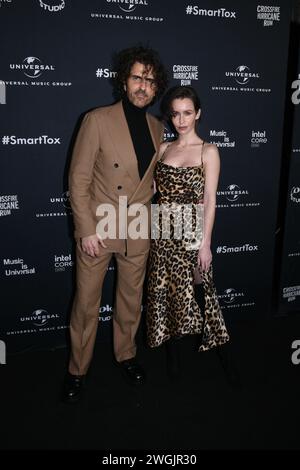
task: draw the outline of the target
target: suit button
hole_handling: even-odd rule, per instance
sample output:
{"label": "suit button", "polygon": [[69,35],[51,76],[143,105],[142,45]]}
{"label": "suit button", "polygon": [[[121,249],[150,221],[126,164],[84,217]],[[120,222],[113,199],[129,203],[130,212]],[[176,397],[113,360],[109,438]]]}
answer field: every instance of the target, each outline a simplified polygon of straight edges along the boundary
{"label": "suit button", "polygon": [[119,190],[123,189],[121,188],[123,187],[119,185],[117,188]]}
{"label": "suit button", "polygon": [[119,167],[118,163],[114,163],[114,167],[117,168]]}

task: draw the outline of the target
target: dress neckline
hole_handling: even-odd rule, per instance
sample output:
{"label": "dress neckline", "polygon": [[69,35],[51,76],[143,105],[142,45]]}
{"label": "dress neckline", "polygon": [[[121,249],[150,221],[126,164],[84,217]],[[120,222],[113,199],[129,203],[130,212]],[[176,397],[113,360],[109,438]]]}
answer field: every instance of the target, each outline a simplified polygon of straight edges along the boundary
{"label": "dress neckline", "polygon": [[192,169],[199,168],[203,166],[203,161],[200,165],[190,166],[176,166],[178,167],[168,164],[165,163],[161,160],[159,160],[157,161],[164,165],[171,168],[176,169]]}
{"label": "dress neckline", "polygon": [[158,161],[162,163],[164,165],[171,168],[178,169],[193,169],[203,167],[203,157],[202,159],[204,144],[205,146],[205,142],[206,141],[202,140],[201,160],[201,164],[200,165],[190,166],[180,166],[176,167],[172,165],[164,163],[163,160],[164,155],[167,149],[171,144],[173,142],[168,143],[161,157]]}

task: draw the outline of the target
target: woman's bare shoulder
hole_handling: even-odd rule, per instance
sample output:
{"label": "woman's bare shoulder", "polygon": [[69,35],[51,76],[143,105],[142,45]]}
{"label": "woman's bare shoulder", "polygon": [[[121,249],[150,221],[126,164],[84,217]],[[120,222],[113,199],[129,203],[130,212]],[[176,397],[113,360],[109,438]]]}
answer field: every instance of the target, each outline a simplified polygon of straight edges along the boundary
{"label": "woman's bare shoulder", "polygon": [[219,159],[219,152],[218,147],[214,144],[207,142],[209,143],[206,142],[203,149],[203,156],[204,162],[211,161],[218,161]]}
{"label": "woman's bare shoulder", "polygon": [[167,148],[171,143],[170,141],[165,141],[161,142],[159,149],[159,160],[162,157]]}

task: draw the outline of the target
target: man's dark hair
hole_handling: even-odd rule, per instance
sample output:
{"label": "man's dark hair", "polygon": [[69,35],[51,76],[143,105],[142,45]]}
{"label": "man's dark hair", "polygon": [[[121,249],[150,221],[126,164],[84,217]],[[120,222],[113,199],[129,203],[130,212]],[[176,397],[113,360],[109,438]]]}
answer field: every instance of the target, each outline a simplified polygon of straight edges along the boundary
{"label": "man's dark hair", "polygon": [[166,90],[168,83],[168,77],[167,72],[158,54],[154,49],[140,45],[132,47],[120,51],[114,58],[116,75],[115,82],[118,93],[121,97],[125,93],[124,86],[130,74],[132,66],[137,62],[151,68],[155,79],[156,87],[156,92],[154,100],[158,99]]}
{"label": "man's dark hair", "polygon": [[196,91],[193,87],[189,86],[174,86],[168,90],[163,99],[161,105],[161,109],[163,116],[164,120],[169,120],[172,115],[172,104],[175,99],[180,99],[189,98],[193,102],[196,113],[201,109],[201,104],[200,100]]}

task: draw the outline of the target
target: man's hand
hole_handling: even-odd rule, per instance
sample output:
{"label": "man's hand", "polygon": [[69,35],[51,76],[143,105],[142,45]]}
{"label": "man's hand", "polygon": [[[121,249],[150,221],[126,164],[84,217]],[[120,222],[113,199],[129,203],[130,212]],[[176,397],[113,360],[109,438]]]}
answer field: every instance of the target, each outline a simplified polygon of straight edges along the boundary
{"label": "man's hand", "polygon": [[92,257],[95,257],[99,255],[99,243],[103,248],[107,248],[102,239],[101,239],[97,234],[93,235],[81,238],[81,245],[83,252]]}

